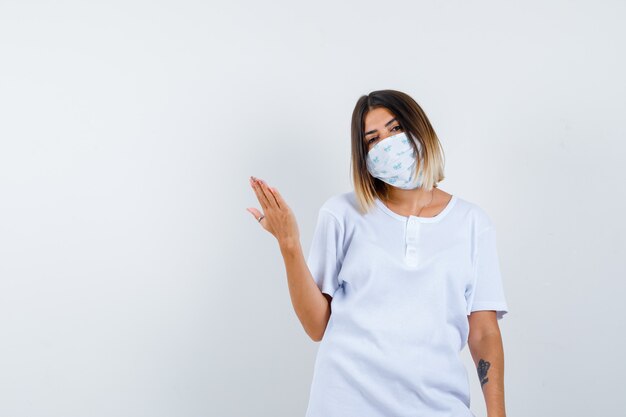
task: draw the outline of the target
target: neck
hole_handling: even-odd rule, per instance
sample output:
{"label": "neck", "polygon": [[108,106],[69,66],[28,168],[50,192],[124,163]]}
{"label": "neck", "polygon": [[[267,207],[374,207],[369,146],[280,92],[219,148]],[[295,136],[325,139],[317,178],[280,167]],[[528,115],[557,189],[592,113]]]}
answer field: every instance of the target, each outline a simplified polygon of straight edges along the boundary
{"label": "neck", "polygon": [[398,188],[399,187],[387,186],[387,201],[395,206],[405,208],[408,210],[418,209],[424,206],[432,203],[435,199],[436,187],[433,187],[432,190],[427,191],[421,188],[418,188],[409,190]]}

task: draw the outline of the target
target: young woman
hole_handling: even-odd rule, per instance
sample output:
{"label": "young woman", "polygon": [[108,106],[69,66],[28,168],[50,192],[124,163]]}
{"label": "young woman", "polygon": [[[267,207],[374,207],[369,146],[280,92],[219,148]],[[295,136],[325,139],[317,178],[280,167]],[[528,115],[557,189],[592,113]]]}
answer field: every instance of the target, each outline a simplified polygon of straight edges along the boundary
{"label": "young woman", "polygon": [[489,417],[504,417],[504,354],[498,322],[508,311],[499,266],[494,223],[484,210],[474,203],[441,190],[437,183],[443,180],[443,152],[437,136],[421,107],[409,95],[393,90],[373,91],[358,100],[352,116],[352,177],[355,190],[330,197],[320,208],[308,259],[304,259],[295,217],[278,191],[259,179],[251,177],[251,184],[264,211],[248,208],[264,229],[277,238],[285,264],[290,294],[295,311],[307,334],[315,341],[321,341],[317,354],[306,417],[366,417],[437,416],[471,417],[468,374],[458,354],[468,344],[483,392]]}

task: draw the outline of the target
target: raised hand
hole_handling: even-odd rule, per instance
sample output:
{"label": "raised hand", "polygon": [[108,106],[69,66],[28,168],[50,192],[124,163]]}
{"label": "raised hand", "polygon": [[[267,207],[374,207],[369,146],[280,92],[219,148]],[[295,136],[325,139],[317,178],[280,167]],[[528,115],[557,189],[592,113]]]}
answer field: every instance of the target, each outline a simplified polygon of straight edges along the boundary
{"label": "raised hand", "polygon": [[270,187],[262,180],[254,177],[250,177],[250,183],[264,212],[259,211],[255,208],[247,208],[246,210],[251,213],[264,229],[271,233],[278,241],[280,245],[291,245],[299,242],[299,231],[296,219],[293,213],[276,188]]}

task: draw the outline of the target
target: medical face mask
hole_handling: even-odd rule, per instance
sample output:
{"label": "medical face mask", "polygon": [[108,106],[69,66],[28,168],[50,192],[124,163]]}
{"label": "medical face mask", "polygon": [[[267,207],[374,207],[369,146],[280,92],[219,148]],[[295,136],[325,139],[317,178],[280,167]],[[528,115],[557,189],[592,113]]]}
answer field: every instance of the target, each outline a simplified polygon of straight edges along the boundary
{"label": "medical face mask", "polygon": [[[380,141],[369,150],[367,156],[367,169],[371,175],[393,186],[404,189],[414,189],[422,186],[423,180],[423,163],[416,175],[417,162],[415,152],[405,132],[401,132]],[[415,142],[421,155],[422,150],[421,145],[419,141]]]}

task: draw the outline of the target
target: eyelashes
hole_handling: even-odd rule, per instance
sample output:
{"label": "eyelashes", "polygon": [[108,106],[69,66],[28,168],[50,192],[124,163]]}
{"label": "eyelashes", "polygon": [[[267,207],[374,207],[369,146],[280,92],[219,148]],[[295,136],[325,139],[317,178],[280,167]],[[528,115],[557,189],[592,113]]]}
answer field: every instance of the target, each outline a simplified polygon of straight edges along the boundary
{"label": "eyelashes", "polygon": [[[403,130],[402,129],[398,124],[391,129],[392,132],[397,131]],[[369,139],[367,142],[368,145],[372,143],[372,141],[379,139],[377,138],[379,137],[376,137]],[[397,128],[399,130],[394,130]]]}

